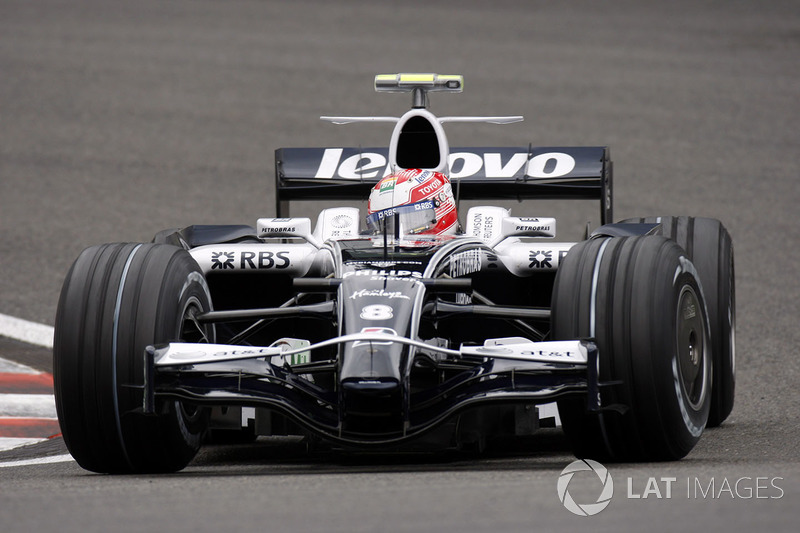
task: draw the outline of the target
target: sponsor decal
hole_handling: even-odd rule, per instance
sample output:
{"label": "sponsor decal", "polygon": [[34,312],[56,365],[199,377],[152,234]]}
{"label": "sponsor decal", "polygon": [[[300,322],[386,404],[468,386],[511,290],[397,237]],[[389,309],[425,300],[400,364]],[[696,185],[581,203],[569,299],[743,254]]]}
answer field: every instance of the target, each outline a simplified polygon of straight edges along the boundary
{"label": "sponsor decal", "polygon": [[474,249],[476,250],[469,250],[455,254],[450,259],[450,270],[449,275],[452,277],[461,277],[481,270],[482,258],[482,254],[480,250]]}
{"label": "sponsor decal", "polygon": [[422,278],[422,273],[408,270],[391,270],[363,269],[344,273],[341,277],[345,278],[353,276],[370,276],[372,280],[396,279]]}
{"label": "sponsor decal", "polygon": [[423,187],[420,187],[418,190],[422,195],[427,196],[442,186],[441,180],[436,179],[429,184]]}
{"label": "sponsor decal", "polygon": [[252,349],[221,350],[213,352],[205,351],[199,349],[192,351],[171,351],[166,359],[170,362],[183,360],[192,361],[201,360],[205,358],[224,358],[239,357],[246,358],[251,356],[274,355],[271,348],[256,348]]}
{"label": "sponsor decal", "polygon": [[263,227],[259,229],[261,233],[292,233],[296,232],[296,227]]}
{"label": "sponsor decal", "polygon": [[394,261],[347,261],[345,264],[349,266],[354,265],[364,265],[373,267],[377,268],[381,268],[394,267],[398,265],[423,265],[422,261],[412,260],[398,260]]}
{"label": "sponsor decal", "polygon": [[430,200],[425,200],[412,204],[392,207],[374,212],[367,217],[369,222],[379,221],[399,213],[400,214],[411,212],[413,211],[432,210],[436,207],[435,202]]}
{"label": "sponsor decal", "polygon": [[472,152],[458,152],[449,154],[450,180],[477,175],[483,168],[487,177],[506,178],[511,178],[524,171],[525,175],[532,178],[555,178],[567,175],[575,168],[576,163],[573,157],[568,154],[557,152],[550,152],[537,155],[529,159],[527,152],[514,153],[506,164],[502,166],[501,154],[487,152],[482,155]]}
{"label": "sponsor decal", "polygon": [[353,225],[353,220],[351,216],[341,214],[333,217],[331,221],[331,225],[335,228],[339,228],[340,229],[349,227]]}
{"label": "sponsor decal", "polygon": [[492,239],[494,235],[495,217],[490,215],[483,215],[480,213],[476,213],[473,218],[473,228],[474,236],[487,241]]}
{"label": "sponsor decal", "polygon": [[423,170],[415,179],[417,183],[423,183],[429,179],[434,173],[431,171],[427,170]]}
{"label": "sponsor decal", "polygon": [[[361,333],[376,334],[397,335],[397,333],[394,329],[390,328],[380,327],[366,327],[361,329]],[[393,341],[355,341],[352,347],[356,347],[364,345],[391,345]]]}
{"label": "sponsor decal", "polygon": [[[310,362],[310,350],[289,355],[285,355],[273,356],[273,360],[276,359],[281,360],[290,365],[296,365],[308,363]],[[287,350],[293,350],[310,346],[310,341],[304,339],[282,338],[271,345],[271,347],[286,347]]]}
{"label": "sponsor decal", "polygon": [[552,268],[552,250],[541,250],[539,251],[531,251],[529,257],[530,265],[529,263],[529,268],[535,268],[539,269],[546,268]]}
{"label": "sponsor decal", "polygon": [[544,231],[550,231],[550,225],[531,225],[533,226],[525,225],[517,225],[515,231],[533,232]]}
{"label": "sponsor decal", "polygon": [[248,268],[253,269],[268,269],[273,268],[281,269],[288,268],[291,264],[288,251],[281,251],[275,252],[267,251],[253,252],[245,251],[240,253],[240,268],[244,269]]}
{"label": "sponsor decal", "polygon": [[379,192],[382,193],[388,192],[392,192],[396,184],[397,178],[387,178],[382,181],[380,185]]}
{"label": "sponsor decal", "polygon": [[574,358],[578,356],[574,352],[566,351],[559,351],[537,350],[527,350],[521,352],[522,355],[526,355],[535,358]]}
{"label": "sponsor decal", "polygon": [[212,270],[241,269],[283,269],[288,268],[291,264],[288,251],[280,251],[276,252],[268,251],[244,251],[240,252],[232,251],[230,252],[222,251],[211,253]]}
{"label": "sponsor decal", "polygon": [[[539,350],[528,350],[516,351],[508,347],[500,345],[494,346],[483,346],[475,349],[475,352],[491,356],[508,355],[516,354],[520,356],[525,356],[533,360],[558,360],[571,359],[578,357],[576,353],[569,351]],[[579,358],[576,360],[580,361],[583,359]]]}
{"label": "sponsor decal", "polygon": [[[479,174],[482,170],[488,178],[510,178],[523,175],[532,178],[556,178],[568,175],[576,167],[576,161],[571,155],[561,152],[549,152],[530,157],[527,152],[517,152],[511,155],[504,164],[501,152],[476,153],[472,152],[456,152],[450,154],[448,158],[451,179],[465,178]],[[372,152],[362,152],[342,159],[343,148],[326,148],[315,175],[316,179],[330,179],[336,177],[355,180],[364,179],[371,179],[392,174],[387,159],[383,154]],[[422,174],[415,179],[422,184]]]}
{"label": "sponsor decal", "polygon": [[355,292],[349,296],[349,299],[353,300],[364,297],[378,297],[390,299],[410,299],[408,295],[406,295],[399,291],[387,291],[383,289],[362,289]]}
{"label": "sponsor decal", "polygon": [[212,270],[218,269],[223,270],[230,268],[231,269],[235,269],[234,262],[235,252],[212,252],[212,258],[211,256],[212,264]]}
{"label": "sponsor decal", "polygon": [[490,269],[497,269],[498,267],[498,256],[494,253],[490,253],[486,252],[486,258],[488,263],[487,268]]}

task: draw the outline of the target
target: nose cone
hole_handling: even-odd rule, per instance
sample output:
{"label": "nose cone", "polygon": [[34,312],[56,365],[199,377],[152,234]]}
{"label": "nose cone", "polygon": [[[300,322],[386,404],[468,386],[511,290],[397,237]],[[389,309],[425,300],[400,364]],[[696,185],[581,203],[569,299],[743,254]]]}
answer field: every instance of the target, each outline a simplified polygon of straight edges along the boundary
{"label": "nose cone", "polygon": [[[422,295],[423,285],[410,277],[406,279],[377,275],[352,275],[344,279],[339,288],[339,295],[343,309],[342,332],[346,334],[415,336],[416,332],[410,331],[414,307]],[[366,339],[347,343],[342,347],[340,355],[340,383],[365,391],[371,389],[382,390],[392,383],[395,387],[404,380],[409,354],[408,346],[396,342]]]}
{"label": "nose cone", "polygon": [[381,438],[402,433],[407,412],[407,395],[404,387],[408,380],[410,350],[407,345],[384,339],[369,339],[370,335],[414,337],[417,331],[411,331],[415,305],[421,304],[425,286],[411,277],[403,278],[388,275],[362,274],[357,273],[342,280],[338,294],[342,307],[342,332],[346,334],[364,334],[364,339],[346,343],[340,350],[339,388],[342,408],[343,431],[369,439]]}

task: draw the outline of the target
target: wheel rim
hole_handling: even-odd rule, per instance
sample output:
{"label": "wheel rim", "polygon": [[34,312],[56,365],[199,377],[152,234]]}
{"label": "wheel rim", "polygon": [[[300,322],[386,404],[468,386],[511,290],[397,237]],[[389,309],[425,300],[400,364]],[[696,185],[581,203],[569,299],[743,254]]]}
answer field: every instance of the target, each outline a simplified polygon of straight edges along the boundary
{"label": "wheel rim", "polygon": [[200,301],[195,297],[191,297],[185,304],[180,323],[180,330],[177,337],[183,342],[194,343],[210,343],[208,336],[209,332],[196,318],[197,315],[204,312]]}
{"label": "wheel rim", "polygon": [[[209,331],[196,319],[196,315],[204,312],[202,304],[195,296],[189,298],[184,306],[180,323],[178,335],[179,340],[183,342],[196,343],[211,343],[208,337]],[[180,401],[175,401],[176,409],[183,421],[190,430],[197,430],[202,424],[205,418],[206,410],[195,404],[190,404]]]}
{"label": "wheel rim", "polygon": [[684,286],[680,294],[677,312],[677,326],[676,330],[678,353],[678,363],[681,383],[686,399],[694,410],[700,410],[706,398],[708,386],[708,358],[704,316],[697,295],[692,287]]}

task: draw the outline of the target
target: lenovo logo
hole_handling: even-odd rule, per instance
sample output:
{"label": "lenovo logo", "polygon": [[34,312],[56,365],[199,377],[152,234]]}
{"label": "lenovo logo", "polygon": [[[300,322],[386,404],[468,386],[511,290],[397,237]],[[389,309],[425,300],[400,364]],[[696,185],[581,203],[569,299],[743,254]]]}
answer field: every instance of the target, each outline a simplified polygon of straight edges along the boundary
{"label": "lenovo logo", "polygon": [[[505,157],[499,152],[471,152],[463,151],[449,154],[448,163],[451,179],[464,178],[483,174],[486,178],[510,178],[526,176],[532,178],[556,178],[568,175],[576,167],[576,161],[571,155],[561,152],[549,152],[536,155],[532,157],[526,152],[517,152]],[[358,180],[363,179],[374,179],[391,174],[391,168],[385,155],[377,152],[360,152],[343,158],[344,148],[327,148],[322,155],[315,177],[319,179],[330,179],[334,178]]]}

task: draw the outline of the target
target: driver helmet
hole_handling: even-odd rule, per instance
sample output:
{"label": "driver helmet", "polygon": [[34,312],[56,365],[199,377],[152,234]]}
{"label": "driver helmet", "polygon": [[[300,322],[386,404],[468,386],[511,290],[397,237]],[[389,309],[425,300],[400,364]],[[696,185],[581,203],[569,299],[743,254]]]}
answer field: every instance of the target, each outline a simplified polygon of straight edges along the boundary
{"label": "driver helmet", "polygon": [[373,188],[369,197],[367,223],[369,229],[376,233],[381,229],[381,222],[389,218],[398,219],[404,234],[425,235],[452,235],[457,232],[458,220],[455,201],[449,179],[443,173],[419,169],[407,169],[384,177]]}

